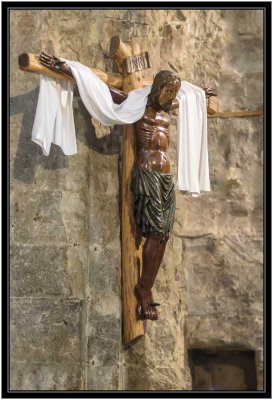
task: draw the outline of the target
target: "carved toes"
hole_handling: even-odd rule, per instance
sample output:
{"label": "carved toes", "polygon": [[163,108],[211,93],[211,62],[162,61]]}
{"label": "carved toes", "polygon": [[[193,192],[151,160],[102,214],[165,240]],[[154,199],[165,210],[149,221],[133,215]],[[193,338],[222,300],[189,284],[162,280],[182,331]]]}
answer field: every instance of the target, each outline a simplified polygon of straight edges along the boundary
{"label": "carved toes", "polygon": [[157,320],[158,318],[158,317],[156,309],[152,308],[147,308],[149,309],[142,310],[141,315],[141,319],[144,320],[148,320],[146,319],[153,320]]}

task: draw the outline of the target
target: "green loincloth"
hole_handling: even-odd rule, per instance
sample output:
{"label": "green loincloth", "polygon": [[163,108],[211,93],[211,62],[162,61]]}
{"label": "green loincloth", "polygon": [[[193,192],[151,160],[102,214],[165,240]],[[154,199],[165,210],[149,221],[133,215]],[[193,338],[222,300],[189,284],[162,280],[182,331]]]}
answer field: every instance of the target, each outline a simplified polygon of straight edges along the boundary
{"label": "green loincloth", "polygon": [[171,174],[165,174],[153,171],[134,169],[132,175],[131,188],[134,198],[134,216],[136,224],[141,230],[143,237],[158,233],[162,235],[168,234],[171,230],[174,222],[175,202],[174,182]]}

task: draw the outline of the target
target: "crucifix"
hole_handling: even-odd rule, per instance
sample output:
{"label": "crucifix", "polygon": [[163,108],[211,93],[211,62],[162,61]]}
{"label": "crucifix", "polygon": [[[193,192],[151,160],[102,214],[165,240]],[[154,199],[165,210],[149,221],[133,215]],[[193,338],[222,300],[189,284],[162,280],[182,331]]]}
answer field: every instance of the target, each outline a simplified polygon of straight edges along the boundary
{"label": "crucifix", "polygon": [[[144,335],[144,320],[158,320],[157,308],[159,304],[155,302],[152,293],[152,288],[164,254],[165,249],[174,220],[175,201],[174,196],[174,184],[170,169],[170,163],[166,152],[169,144],[169,137],[170,111],[178,108],[177,94],[181,84],[181,80],[170,71],[161,71],[157,74],[152,82],[145,79],[143,70],[150,67],[150,60],[147,52],[141,52],[138,44],[133,41],[124,42],[117,37],[111,39],[110,50],[110,56],[117,64],[119,74],[112,74],[96,69],[90,68],[98,77],[108,85],[113,101],[119,104],[125,100],[129,91],[142,88],[153,83],[144,114],[141,119],[133,124],[124,126],[122,172],[122,238],[121,249],[123,324],[123,343],[127,344],[139,337]],[[73,80],[73,75],[69,65],[54,56],[50,56],[42,52],[39,56],[25,53],[19,56],[19,65],[21,70],[39,73],[58,79],[66,79]],[[211,88],[205,88],[206,95],[210,101],[209,112],[215,112],[211,98],[216,95]],[[142,248],[142,236],[145,240]]]}

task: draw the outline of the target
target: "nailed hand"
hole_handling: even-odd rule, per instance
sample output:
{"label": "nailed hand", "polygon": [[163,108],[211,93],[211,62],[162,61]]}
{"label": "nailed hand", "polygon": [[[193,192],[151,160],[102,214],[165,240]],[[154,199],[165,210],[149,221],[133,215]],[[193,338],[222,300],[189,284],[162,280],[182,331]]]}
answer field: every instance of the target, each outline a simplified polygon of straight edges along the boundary
{"label": "nailed hand", "polygon": [[42,51],[39,55],[39,59],[42,65],[43,65],[57,72],[59,72],[60,68],[60,64],[64,63],[59,59],[53,55],[51,56],[43,52]]}
{"label": "nailed hand", "polygon": [[213,96],[217,96],[217,92],[215,88],[209,87],[204,87],[203,90],[204,90],[207,97]]}

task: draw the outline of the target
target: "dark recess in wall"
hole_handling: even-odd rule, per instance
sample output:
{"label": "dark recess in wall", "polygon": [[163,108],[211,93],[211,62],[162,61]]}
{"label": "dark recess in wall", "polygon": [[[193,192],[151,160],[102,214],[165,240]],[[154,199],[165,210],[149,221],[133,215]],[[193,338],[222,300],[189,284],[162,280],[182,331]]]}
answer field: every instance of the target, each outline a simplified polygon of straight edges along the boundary
{"label": "dark recess in wall", "polygon": [[255,352],[252,350],[240,350],[189,349],[189,361],[193,383],[193,390],[257,390],[257,385],[255,361]]}

